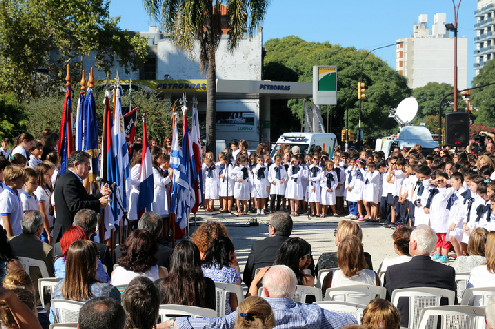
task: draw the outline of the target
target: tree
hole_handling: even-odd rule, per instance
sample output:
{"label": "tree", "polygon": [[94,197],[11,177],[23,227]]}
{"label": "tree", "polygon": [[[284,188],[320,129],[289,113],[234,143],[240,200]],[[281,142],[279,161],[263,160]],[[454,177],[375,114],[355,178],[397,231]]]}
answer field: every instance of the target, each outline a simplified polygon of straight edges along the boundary
{"label": "tree", "polygon": [[96,65],[99,69],[108,72],[116,61],[129,72],[141,67],[147,55],[147,38],[131,34],[126,30],[118,28],[119,18],[109,17],[109,0],[70,0],[20,0],[16,1],[0,1],[0,60],[3,64],[0,68],[0,89],[17,92],[20,98],[47,94],[60,89],[64,73],[63,67],[68,63],[77,65],[81,70],[83,58],[94,51],[97,60]]}
{"label": "tree", "polygon": [[[427,125],[432,133],[437,133],[438,126],[439,104],[445,95],[453,92],[453,86],[446,83],[441,83],[431,82],[424,86],[414,89],[412,94],[418,102],[418,112],[412,123],[417,123],[425,121],[426,117],[431,116],[436,116],[436,124]],[[445,99],[442,105],[442,110],[443,114],[451,112],[454,110],[453,101],[454,103],[454,98],[452,94]],[[467,105],[459,92],[458,95],[458,111],[464,111]],[[433,131],[429,128],[435,129]]]}
{"label": "tree", "polygon": [[[478,111],[474,112],[476,116],[476,125],[495,126],[495,113],[493,110],[495,107],[495,90],[495,85],[491,85],[486,87],[471,90],[470,98],[472,106],[478,108]],[[480,71],[478,75],[473,79],[472,86],[479,86],[495,82],[494,75],[495,77],[495,61],[488,61]]]}
{"label": "tree", "polygon": [[[264,61],[264,79],[278,81],[289,77],[288,81],[313,82],[313,65],[336,65],[338,69],[338,104],[331,107],[332,116],[330,132],[338,132],[345,127],[346,109],[346,103],[349,98],[349,129],[357,129],[359,120],[359,102],[357,98],[356,89],[361,73],[361,65],[368,52],[350,47],[345,48],[339,45],[333,45],[327,42],[323,43],[307,42],[298,37],[289,36],[281,39],[270,39],[265,43],[266,55]],[[397,128],[397,123],[392,119],[388,118],[389,109],[397,107],[400,101],[410,95],[411,91],[407,86],[407,79],[388,66],[386,62],[371,54],[366,59],[364,63],[363,77],[366,87],[366,98],[362,101],[361,126],[367,136],[382,136]],[[293,114],[303,123],[303,100],[288,100],[287,105]],[[272,116],[282,117],[288,113],[279,113],[272,106]],[[300,126],[293,129],[299,132]],[[327,109],[324,105],[323,110]]]}
{"label": "tree", "polygon": [[171,0],[143,0],[146,9],[150,16],[161,22],[164,30],[171,38],[180,50],[192,51],[195,42],[199,42],[200,50],[200,67],[202,74],[207,73],[207,86],[206,137],[207,141],[206,145],[207,151],[215,152],[216,145],[216,51],[221,37],[221,19],[222,11],[219,6],[226,5],[229,25],[228,40],[229,50],[234,51],[247,28],[250,36],[263,19],[268,5],[268,0],[185,0],[181,1]]}
{"label": "tree", "polygon": [[8,138],[12,140],[20,134],[25,131],[26,125],[28,121],[26,116],[24,112],[24,106],[18,102],[17,95],[14,93],[9,93],[0,95],[0,138]]}

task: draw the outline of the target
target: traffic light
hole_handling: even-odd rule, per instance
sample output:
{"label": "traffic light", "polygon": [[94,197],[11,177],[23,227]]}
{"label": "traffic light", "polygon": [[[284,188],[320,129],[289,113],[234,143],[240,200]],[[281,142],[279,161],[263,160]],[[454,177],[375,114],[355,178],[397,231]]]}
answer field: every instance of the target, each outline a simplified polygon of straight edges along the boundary
{"label": "traffic light", "polygon": [[364,99],[365,97],[365,83],[363,82],[358,82],[358,88],[357,86],[358,95],[358,99]]}
{"label": "traffic light", "polygon": [[341,133],[341,141],[343,142],[347,141],[347,129],[343,129]]}
{"label": "traffic light", "polygon": [[349,141],[355,141],[355,132],[353,131],[349,131]]}

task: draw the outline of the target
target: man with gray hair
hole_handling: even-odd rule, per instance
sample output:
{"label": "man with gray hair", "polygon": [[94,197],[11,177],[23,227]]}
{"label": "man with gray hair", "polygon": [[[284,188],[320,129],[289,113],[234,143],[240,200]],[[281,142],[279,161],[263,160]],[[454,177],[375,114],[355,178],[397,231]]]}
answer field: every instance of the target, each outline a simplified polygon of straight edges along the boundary
{"label": "man with gray hair", "polygon": [[[41,236],[43,229],[44,218],[40,211],[35,210],[31,210],[24,213],[21,223],[22,227],[22,232],[20,235],[10,238],[8,242],[15,257],[26,257],[43,261],[45,264],[50,277],[54,277],[53,252],[53,248],[48,244],[41,241]],[[39,297],[37,291],[37,280],[42,277],[41,273],[38,267],[30,267],[29,273],[36,291],[37,301]]]}
{"label": "man with gray hair", "polygon": [[[269,268],[263,276],[263,289],[266,301],[271,305],[276,323],[275,329],[280,328],[305,328],[314,329],[318,328],[331,329],[343,328],[348,325],[357,323],[356,319],[349,314],[332,312],[322,308],[316,304],[303,304],[294,302],[292,298],[296,290],[297,281],[295,273],[288,267],[284,265],[276,265]],[[237,310],[225,317],[219,318],[177,318],[175,323],[166,322],[158,328],[234,328],[235,322],[237,318]]]}
{"label": "man with gray hair", "polygon": [[276,212],[271,217],[268,226],[270,236],[262,240],[254,241],[244,269],[243,278],[245,284],[249,287],[257,269],[272,265],[275,261],[275,257],[281,245],[290,237],[293,225],[293,222],[291,216],[284,212]]}
{"label": "man with gray hair", "polygon": [[[98,214],[94,210],[88,209],[81,209],[75,214],[74,219],[73,226],[78,226],[82,228],[86,234],[87,238],[90,239],[92,235],[96,232],[96,228],[98,224]],[[110,276],[113,269],[113,264],[110,253],[109,248],[106,244],[100,243],[95,242],[98,249],[99,254],[99,258],[102,264],[105,265],[107,274]],[[60,242],[56,242],[54,246],[54,256],[62,256],[62,250],[61,252]]]}
{"label": "man with gray hair", "polygon": [[[409,253],[413,258],[408,262],[391,266],[387,268],[384,281],[384,286],[387,290],[387,299],[390,300],[392,293],[395,289],[400,289],[418,287],[431,287],[451,290],[456,292],[455,272],[454,268],[432,260],[430,256],[431,252],[435,249],[437,241],[437,237],[434,230],[430,227],[426,225],[419,225],[411,234],[409,245]],[[406,298],[400,298],[398,304],[398,308],[401,314],[401,327],[409,327],[409,300]],[[443,297],[440,305],[447,304]]]}

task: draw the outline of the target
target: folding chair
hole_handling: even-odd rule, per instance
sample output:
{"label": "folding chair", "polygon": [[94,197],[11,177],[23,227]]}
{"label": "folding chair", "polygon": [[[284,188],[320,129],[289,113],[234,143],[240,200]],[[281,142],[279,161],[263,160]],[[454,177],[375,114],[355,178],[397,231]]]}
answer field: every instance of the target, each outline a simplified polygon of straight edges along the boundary
{"label": "folding chair", "polygon": [[[415,288],[397,289],[393,291],[391,298],[392,303],[397,307],[399,298],[409,298],[409,322],[408,327],[414,329],[418,328],[421,312],[423,308],[431,306],[440,306],[440,301],[442,297],[448,298],[448,304],[453,306],[454,300],[455,292],[451,290],[427,287],[413,287]],[[436,327],[436,317],[432,325]]]}
{"label": "folding chair", "polygon": [[163,322],[173,317],[180,316],[187,316],[195,318],[200,317],[216,317],[217,313],[216,311],[208,308],[204,308],[193,306],[189,306],[173,304],[161,304],[159,310],[159,316],[160,318],[159,323]]}
{"label": "folding chair", "polygon": [[78,318],[80,310],[84,304],[84,302],[81,302],[69,300],[63,300],[51,299],[51,308],[53,308],[54,318],[55,323],[61,324],[64,323],[73,323],[78,322]]}
{"label": "folding chair", "polygon": [[349,285],[351,286],[346,286],[334,288],[328,288],[325,293],[325,301],[340,301],[366,305],[372,300],[376,298],[376,297],[385,298],[386,294],[386,288],[374,285]]}
{"label": "folding chair", "polygon": [[360,325],[362,322],[363,312],[366,305],[351,303],[346,302],[326,301],[323,301],[315,303],[322,308],[333,312],[340,313],[344,313],[352,315],[358,322]]}
{"label": "folding chair", "polygon": [[[47,288],[46,294],[50,294],[50,299],[55,287],[61,279],[60,278],[52,277],[45,277],[47,278],[42,278],[38,279],[38,290],[40,298],[41,304],[44,308],[45,306],[45,298],[44,300],[45,292],[45,288]],[[49,309],[46,310],[49,311]]]}
{"label": "folding chair", "polygon": [[336,268],[332,269],[323,269],[319,270],[316,279],[315,287],[316,285],[316,287],[321,289],[322,287],[323,282],[325,278],[328,274],[330,272],[332,272],[338,269],[339,268]]}
{"label": "folding chair", "polygon": [[470,306],[486,306],[490,298],[495,296],[495,287],[480,287],[476,288],[470,288],[465,290],[462,298],[461,305]]}
{"label": "folding chair", "polygon": [[[424,307],[421,312],[419,328],[424,329],[431,328],[428,324],[429,317],[433,316],[438,319],[440,316],[441,324],[440,329],[459,328],[486,329],[485,318],[485,307],[449,305],[451,306]],[[432,328],[438,328],[436,326]]]}
{"label": "folding chair", "polygon": [[470,274],[469,272],[465,273],[456,273],[455,278],[456,283],[457,287],[457,300],[460,305],[461,303],[463,294],[466,288],[468,280],[469,280]]}
{"label": "folding chair", "polygon": [[45,278],[49,277],[45,262],[40,260],[33,259],[28,257],[18,257],[19,261],[22,265],[25,271],[29,274],[29,267],[38,267],[40,270],[42,277]]}
{"label": "folding chair", "polygon": [[[235,293],[237,297],[238,304],[240,304],[244,299],[243,291],[241,286],[239,285],[216,282],[215,281],[216,299],[216,307],[217,317],[223,317],[227,314],[225,314],[226,297],[227,293]],[[234,311],[236,310],[231,310]]]}

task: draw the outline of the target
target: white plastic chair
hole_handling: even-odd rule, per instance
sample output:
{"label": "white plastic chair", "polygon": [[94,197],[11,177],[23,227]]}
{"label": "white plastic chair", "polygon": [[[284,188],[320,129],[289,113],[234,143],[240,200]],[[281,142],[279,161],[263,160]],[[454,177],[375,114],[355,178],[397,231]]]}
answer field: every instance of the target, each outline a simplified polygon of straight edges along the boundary
{"label": "white plastic chair", "polygon": [[[450,290],[428,287],[413,287],[415,288],[397,289],[392,292],[391,301],[397,308],[398,304],[399,298],[409,298],[409,322],[408,327],[414,329],[418,328],[418,325],[422,309],[426,307],[440,306],[440,301],[442,297],[448,298],[448,305],[453,305],[454,303],[455,292]],[[436,325],[436,317],[433,323],[434,328]]]}
{"label": "white plastic chair", "polygon": [[[471,306],[475,303],[480,305],[475,306],[486,306],[490,298],[495,296],[495,287],[480,287],[476,288],[465,289],[463,297],[460,305]],[[479,296],[481,298],[476,298]]]}
{"label": "white plastic chair", "polygon": [[384,280],[386,272],[387,271],[380,271],[378,275],[380,281],[380,285],[383,286],[384,286]]}
{"label": "white plastic chair", "polygon": [[358,325],[362,323],[363,312],[366,305],[345,302],[327,301],[316,302],[321,308],[334,312],[339,313],[344,313],[352,315],[358,322]]}
{"label": "white plastic chair", "polygon": [[42,278],[38,279],[38,290],[40,298],[41,304],[44,308],[45,307],[44,292],[45,294],[44,287],[49,288],[50,297],[53,292],[55,287],[61,279],[60,278],[52,277],[48,277],[46,278]]}
{"label": "white plastic chair", "polygon": [[216,311],[208,308],[204,308],[193,306],[189,306],[174,304],[161,304],[159,310],[160,323],[177,316],[187,316],[195,318],[202,317],[216,317],[217,313]]}
{"label": "white plastic chair", "polygon": [[450,306],[426,307],[421,311],[419,329],[425,329],[429,328],[428,323],[429,317],[433,316],[437,319],[437,315],[441,317],[441,329],[458,328],[485,329],[486,326],[485,321],[485,307],[467,306],[456,306],[452,305]]}
{"label": "white plastic chair", "polygon": [[456,273],[455,278],[456,283],[457,287],[457,300],[460,305],[461,303],[463,294],[466,288],[468,280],[469,280],[470,274],[469,272],[465,273]]}
{"label": "white plastic chair", "polygon": [[[216,298],[216,307],[217,317],[225,317],[226,293],[236,293],[238,304],[240,304],[244,299],[243,291],[240,285],[230,284],[225,283],[215,282]],[[231,310],[234,311],[236,310]]]}
{"label": "white plastic chair", "polygon": [[18,257],[19,261],[22,265],[25,271],[29,274],[29,268],[32,267],[38,267],[40,270],[42,277],[45,278],[49,277],[45,262],[40,260],[33,259],[28,257]]}
{"label": "white plastic chair", "polygon": [[73,301],[71,300],[67,300],[51,299],[51,308],[53,308],[54,316],[55,323],[73,323],[78,322],[78,318],[80,310],[84,304],[84,302]]}
{"label": "white plastic chair", "polygon": [[316,279],[315,287],[316,285],[316,287],[321,289],[322,287],[323,282],[326,276],[330,272],[332,272],[339,268],[333,269],[323,269],[319,270]]}
{"label": "white plastic chair", "polygon": [[63,324],[50,324],[49,329],[71,329],[76,328],[78,327],[78,323],[65,323]]}
{"label": "white plastic chair", "polygon": [[348,286],[344,286],[335,288],[328,288],[325,293],[325,301],[340,301],[353,303],[366,305],[372,300],[378,297],[385,299],[386,295],[386,288],[380,286],[372,285],[352,285]]}

